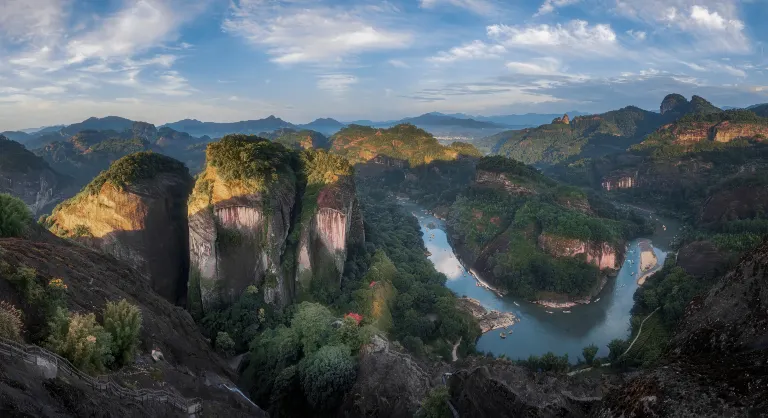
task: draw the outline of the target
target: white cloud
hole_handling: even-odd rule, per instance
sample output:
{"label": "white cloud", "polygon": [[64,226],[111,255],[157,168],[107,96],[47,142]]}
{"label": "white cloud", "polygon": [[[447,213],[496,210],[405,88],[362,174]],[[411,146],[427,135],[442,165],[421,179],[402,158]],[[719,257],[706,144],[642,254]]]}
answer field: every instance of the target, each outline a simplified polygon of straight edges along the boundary
{"label": "white cloud", "polygon": [[617,44],[617,36],[609,24],[598,24],[590,26],[588,22],[581,20],[573,20],[565,24],[547,25],[548,24],[521,26],[493,25],[487,27],[488,36],[509,48],[515,48],[556,49],[561,51],[582,54],[586,51],[593,53],[613,53]]}
{"label": "white cloud", "polygon": [[538,16],[546,14],[553,12],[557,8],[562,7],[574,4],[579,2],[582,0],[545,0],[543,4],[540,7],[537,12],[534,16]]}
{"label": "white cloud", "polygon": [[428,9],[434,8],[440,4],[447,4],[452,6],[469,10],[477,14],[485,15],[493,13],[496,9],[491,1],[485,0],[421,0],[421,7]]}
{"label": "white cloud", "polygon": [[507,62],[506,67],[514,73],[525,75],[564,75],[561,69],[561,62],[555,58],[547,57],[524,62]]}
{"label": "white cloud", "polygon": [[4,37],[13,42],[32,42],[36,44],[42,44],[51,41],[60,36],[63,30],[63,23],[68,15],[69,0],[1,0],[0,5],[0,45]]}
{"label": "white cloud", "polygon": [[647,33],[643,31],[635,30],[627,30],[626,32],[629,36],[638,41],[642,41],[646,39],[647,37]]}
{"label": "white cloud", "polygon": [[750,51],[750,43],[744,31],[745,25],[738,15],[740,8],[740,0],[610,0],[615,2],[615,10],[618,14],[632,18],[662,28],[673,29],[687,34],[696,40],[696,49],[710,51],[721,51],[739,53]]}
{"label": "white cloud", "polygon": [[358,81],[357,77],[347,74],[327,74],[318,76],[317,87],[322,90],[337,94],[347,91],[351,85],[356,84]]}
{"label": "white cloud", "polygon": [[458,47],[451,48],[449,51],[444,51],[440,52],[435,56],[428,58],[429,61],[437,63],[445,63],[464,60],[499,58],[502,54],[506,53],[506,49],[502,45],[488,44],[478,40],[472,42]]}
{"label": "white cloud", "polygon": [[297,2],[302,8],[293,8],[294,1],[279,0],[267,3],[261,0],[232,0],[229,17],[223,22],[223,30],[241,37],[255,45],[265,46],[275,62],[284,64],[307,63],[337,62],[348,56],[370,51],[403,48],[411,44],[411,33],[379,27],[368,21],[368,16],[359,15],[355,10],[344,10],[325,7],[307,8],[305,3]]}
{"label": "white cloud", "polygon": [[61,86],[56,86],[53,85],[49,86],[44,86],[32,88],[29,93],[45,95],[55,94],[59,94],[63,93],[67,91],[67,89]]}
{"label": "white cloud", "polygon": [[715,72],[722,73],[737,77],[743,78],[747,76],[745,69],[751,68],[751,66],[743,66],[743,68],[737,68],[736,66],[725,64],[710,60],[706,60],[700,64],[682,61],[680,62],[684,65],[696,71],[703,72]]}
{"label": "white cloud", "polygon": [[410,68],[410,66],[406,63],[403,61],[395,59],[391,59],[387,62],[392,66],[398,68]]}

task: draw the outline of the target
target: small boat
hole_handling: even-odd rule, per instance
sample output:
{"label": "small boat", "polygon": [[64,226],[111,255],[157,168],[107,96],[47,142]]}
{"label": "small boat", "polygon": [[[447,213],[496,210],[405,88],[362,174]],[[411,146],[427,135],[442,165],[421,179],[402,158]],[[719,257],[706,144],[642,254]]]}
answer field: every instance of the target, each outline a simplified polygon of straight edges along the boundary
{"label": "small boat", "polygon": [[519,307],[520,306],[517,302],[513,302],[515,305]]}
{"label": "small boat", "polygon": [[566,310],[562,311],[562,313],[565,313],[568,314],[572,312],[569,310]]}
{"label": "small boat", "polygon": [[502,339],[506,338],[506,334],[502,331],[500,334],[500,336]]}
{"label": "small boat", "polygon": [[554,314],[553,313],[552,311],[546,311],[546,313],[550,314]]}
{"label": "small boat", "polygon": [[599,302],[600,298],[598,298],[593,301],[595,302]]}

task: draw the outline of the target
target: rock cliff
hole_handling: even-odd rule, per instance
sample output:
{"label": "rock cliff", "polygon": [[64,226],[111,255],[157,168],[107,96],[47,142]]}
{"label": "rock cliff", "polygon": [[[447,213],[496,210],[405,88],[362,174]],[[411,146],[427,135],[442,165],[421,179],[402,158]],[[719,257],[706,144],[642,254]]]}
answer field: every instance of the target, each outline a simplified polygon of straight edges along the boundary
{"label": "rock cliff", "polygon": [[560,237],[544,233],[538,236],[538,242],[539,248],[555,257],[573,257],[584,255],[587,263],[592,264],[602,270],[618,270],[621,266],[623,258],[623,250],[615,246],[605,242],[587,242],[580,240]]}
{"label": "rock cliff", "polygon": [[39,215],[49,210],[58,203],[65,199],[71,191],[72,179],[62,175],[55,171],[41,158],[36,156],[22,145],[5,137],[0,134],[0,193],[8,193],[21,199],[29,208],[34,215]]}
{"label": "rock cliff", "polygon": [[187,208],[186,202],[192,186],[192,180],[183,164],[169,157],[152,153],[142,152],[127,156],[119,160],[90,183],[80,194],[58,206],[45,223],[52,232],[113,255],[131,265],[146,276],[153,289],[172,303],[185,304],[189,266]]}
{"label": "rock cliff", "polygon": [[291,228],[296,197],[296,169],[291,152],[264,139],[232,134],[208,146],[206,168],[197,178],[194,191],[189,201],[190,286],[199,288],[201,300],[203,310],[209,310],[221,303],[226,305],[236,301],[248,286],[253,285],[264,290],[265,300],[284,306],[290,301],[294,293],[293,283],[281,267],[287,238]]}
{"label": "rock cliff", "polygon": [[536,194],[536,191],[532,187],[527,187],[519,182],[511,179],[502,172],[498,172],[482,170],[478,169],[475,180],[476,184],[482,186],[500,188],[511,194],[519,194],[521,195]]}

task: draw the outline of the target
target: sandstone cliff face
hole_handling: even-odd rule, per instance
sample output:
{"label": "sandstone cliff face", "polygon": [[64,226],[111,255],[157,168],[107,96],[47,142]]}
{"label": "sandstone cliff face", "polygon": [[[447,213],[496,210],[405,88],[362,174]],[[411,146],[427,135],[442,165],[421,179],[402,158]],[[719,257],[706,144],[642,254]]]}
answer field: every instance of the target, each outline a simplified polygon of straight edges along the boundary
{"label": "sandstone cliff face", "polygon": [[204,310],[212,309],[217,303],[229,304],[237,300],[249,284],[265,289],[265,300],[283,306],[292,300],[293,284],[281,268],[281,262],[290,228],[296,195],[295,184],[287,179],[281,180],[271,185],[268,192],[254,192],[238,185],[229,183],[219,176],[215,168],[209,166],[199,178],[189,204],[189,229],[191,286],[199,286]]}
{"label": "sandstone cliff face", "polygon": [[302,220],[297,257],[297,265],[296,280],[301,289],[308,290],[311,280],[320,280],[339,284],[343,272],[347,254],[347,248],[356,243],[363,243],[365,239],[361,209],[355,195],[355,187],[352,179],[348,178],[333,184],[324,186],[320,191],[315,202],[317,206],[308,220]]}
{"label": "sandstone cliff face", "polygon": [[71,179],[62,175],[51,169],[47,163],[27,150],[23,146],[0,135],[0,193],[7,193],[19,198],[28,206],[33,215],[41,215],[66,198],[67,194],[72,192],[70,187]]}
{"label": "sandstone cliff face", "polygon": [[111,182],[105,182],[95,195],[85,192],[61,205],[49,218],[47,222],[53,232],[115,256],[131,265],[146,276],[154,291],[173,303],[186,304],[186,291],[189,266],[187,208],[186,200],[191,188],[192,180],[188,174],[162,173],[153,178],[138,181],[120,188]]}
{"label": "sandstone cliff face", "polygon": [[742,138],[754,138],[758,137],[764,140],[768,137],[768,126],[746,123],[734,123],[727,121],[725,121],[718,124],[712,128],[711,139],[718,142],[729,142],[735,139]]}
{"label": "sandstone cliff face", "polygon": [[522,194],[520,195],[536,194],[535,190],[520,184],[516,183],[508,178],[504,173],[481,170],[477,170],[475,181],[478,185],[489,187],[499,187],[511,194]]}
{"label": "sandstone cliff face", "polygon": [[610,269],[616,270],[621,267],[622,257],[621,250],[614,247],[607,243],[598,243],[586,242],[576,239],[572,239],[554,236],[545,233],[538,236],[538,244],[541,249],[555,257],[574,257],[582,254],[586,254],[586,261],[602,270]]}

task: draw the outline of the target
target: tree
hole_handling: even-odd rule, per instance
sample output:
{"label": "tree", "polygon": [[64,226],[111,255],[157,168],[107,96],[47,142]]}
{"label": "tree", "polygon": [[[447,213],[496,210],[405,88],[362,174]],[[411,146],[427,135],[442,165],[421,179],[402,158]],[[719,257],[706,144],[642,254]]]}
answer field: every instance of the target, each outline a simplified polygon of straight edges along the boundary
{"label": "tree", "polygon": [[15,341],[21,341],[21,333],[23,329],[22,312],[8,302],[2,301],[0,304],[0,337],[3,338]]}
{"label": "tree", "polygon": [[54,315],[49,326],[52,332],[48,341],[48,347],[60,355],[66,358],[76,367],[90,373],[96,373],[104,371],[105,367],[111,363],[113,359],[111,351],[112,344],[110,335],[96,321],[95,315],[91,313],[86,315],[76,314],[69,315],[65,309],[59,308]]}
{"label": "tree", "polygon": [[331,334],[332,330],[332,324],[335,319],[331,312],[324,306],[316,303],[302,302],[298,307],[298,309],[291,322],[291,328],[296,333],[304,351],[304,355],[308,355],[318,350],[323,343],[327,341]]}
{"label": "tree", "polygon": [[582,353],[586,363],[589,365],[591,365],[598,351],[598,347],[593,344],[590,345],[586,347],[584,347]]}
{"label": "tree", "polygon": [[614,339],[608,344],[609,352],[609,360],[613,361],[617,360],[626,349],[627,347],[627,341],[620,339]]}
{"label": "tree", "polygon": [[216,337],[215,344],[218,351],[225,356],[229,356],[233,355],[234,351],[235,343],[234,341],[227,332],[219,332]]}
{"label": "tree", "polygon": [[353,386],[356,375],[355,364],[348,347],[343,345],[324,346],[301,363],[300,372],[301,381],[305,396],[312,407],[322,410],[328,410],[338,405],[347,391]]}
{"label": "tree", "polygon": [[17,198],[8,194],[2,193],[0,195],[0,237],[4,238],[11,237],[19,237],[24,233],[32,218],[29,210],[24,202]]}
{"label": "tree", "polygon": [[423,403],[422,410],[423,415],[419,415],[425,418],[451,418],[453,415],[447,403],[449,397],[448,388],[445,386],[441,386],[430,391]]}
{"label": "tree", "polygon": [[140,309],[123,299],[119,302],[107,302],[104,312],[104,329],[111,335],[112,343],[112,352],[117,362],[121,365],[129,364],[132,360],[139,343],[139,338],[142,325],[142,317]]}

